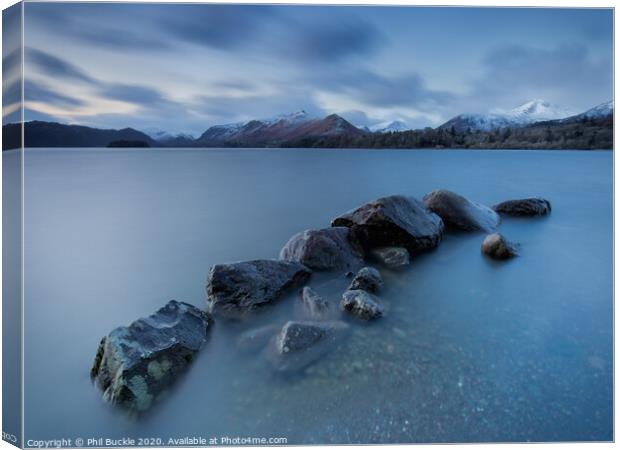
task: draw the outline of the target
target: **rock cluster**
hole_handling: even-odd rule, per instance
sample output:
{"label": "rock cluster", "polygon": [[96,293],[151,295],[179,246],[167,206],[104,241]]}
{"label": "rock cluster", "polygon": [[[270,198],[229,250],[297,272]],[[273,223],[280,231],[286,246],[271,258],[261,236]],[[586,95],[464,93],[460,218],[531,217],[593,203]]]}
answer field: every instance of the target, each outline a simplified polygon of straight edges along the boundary
{"label": "rock cluster", "polygon": [[[341,271],[354,278],[340,300],[340,311],[361,320],[377,319],[385,315],[385,309],[377,295],[383,286],[383,280],[377,268],[363,267],[367,256],[389,269],[399,269],[409,264],[411,256],[435,248],[441,241],[446,226],[448,230],[493,232],[501,222],[497,213],[513,216],[540,216],[551,212],[550,202],[540,198],[530,198],[499,203],[491,209],[447,190],[436,190],[426,195],[423,202],[412,197],[397,195],[379,198],[333,219],[330,228],[303,231],[292,236],[281,250],[279,260],[256,260],[214,265],[209,271],[206,289],[208,295],[206,312],[189,304],[173,300],[150,316],[137,320],[128,326],[117,328],[101,340],[91,372],[94,383],[102,392],[105,400],[129,410],[140,412],[146,411],[163,396],[178,377],[190,364],[207,339],[207,331],[212,317],[238,318],[247,316],[257,309],[277,300],[294,287],[303,286],[299,295],[304,317],[299,320],[289,320],[282,326],[268,325],[244,332],[237,338],[238,350],[265,354],[275,370],[287,372],[305,367],[327,352],[347,334],[351,326],[330,314],[330,299],[325,299],[307,284],[313,271]],[[494,259],[506,259],[517,255],[517,246],[496,233],[487,236],[481,246],[482,252]]]}

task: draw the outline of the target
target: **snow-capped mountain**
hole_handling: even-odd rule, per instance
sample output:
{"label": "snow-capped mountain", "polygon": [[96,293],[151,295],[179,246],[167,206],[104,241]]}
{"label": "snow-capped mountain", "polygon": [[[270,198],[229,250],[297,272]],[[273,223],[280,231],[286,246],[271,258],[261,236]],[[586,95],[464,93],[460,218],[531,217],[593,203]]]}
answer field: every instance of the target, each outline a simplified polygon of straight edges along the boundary
{"label": "snow-capped mountain", "polygon": [[195,139],[192,135],[184,133],[180,133],[174,134],[160,129],[154,128],[148,128],[141,131],[153,139],[160,142],[165,143],[172,141],[181,139],[190,141]]}
{"label": "snow-capped mountain", "polygon": [[607,117],[613,115],[614,111],[614,102],[615,101],[611,100],[598,105],[580,114],[575,115],[562,120],[562,122],[570,122],[579,121],[585,119],[594,119]]}
{"label": "snow-capped mountain", "polygon": [[542,121],[562,119],[576,113],[573,110],[555,105],[543,100],[537,99],[525,103],[510,110],[505,111],[501,110],[497,110],[489,114],[462,114],[455,117],[439,127],[441,129],[451,129],[453,126],[456,132],[463,132],[468,129],[472,131],[488,131],[499,128],[523,126],[529,124]]}
{"label": "snow-capped mountain", "polygon": [[257,120],[252,120],[246,123],[212,126],[201,135],[196,141],[199,145],[210,146],[230,143],[247,146],[256,145],[278,145],[283,142],[288,142],[312,137],[317,138],[338,135],[353,135],[362,134],[363,132],[338,115],[333,114],[321,119],[310,116],[303,110],[290,114],[277,116],[272,118]]}
{"label": "snow-capped mountain", "polygon": [[407,124],[401,121],[395,120],[397,121],[379,123],[370,127],[370,131],[380,133],[398,132],[405,131],[411,129]]}

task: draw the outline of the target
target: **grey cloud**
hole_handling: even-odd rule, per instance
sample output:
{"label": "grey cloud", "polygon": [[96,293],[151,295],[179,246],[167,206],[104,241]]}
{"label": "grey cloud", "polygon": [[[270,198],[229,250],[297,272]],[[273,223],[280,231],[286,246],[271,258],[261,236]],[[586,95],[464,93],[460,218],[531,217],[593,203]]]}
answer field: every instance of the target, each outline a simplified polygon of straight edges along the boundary
{"label": "grey cloud", "polygon": [[51,76],[71,79],[87,83],[94,84],[97,82],[92,78],[78,67],[68,62],[49,53],[30,47],[26,47],[25,56],[26,60],[38,66],[42,71]]}
{"label": "grey cloud", "polygon": [[43,84],[38,83],[31,80],[26,80],[25,83],[24,90],[25,100],[28,101],[42,102],[63,107],[70,106],[81,106],[85,104],[85,102],[79,99],[56,92]]}

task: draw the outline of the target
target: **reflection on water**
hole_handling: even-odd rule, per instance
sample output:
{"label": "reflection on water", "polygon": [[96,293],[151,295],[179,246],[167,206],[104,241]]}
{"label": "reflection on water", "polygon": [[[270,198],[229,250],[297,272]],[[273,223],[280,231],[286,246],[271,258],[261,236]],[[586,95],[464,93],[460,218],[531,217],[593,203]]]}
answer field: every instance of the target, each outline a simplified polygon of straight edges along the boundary
{"label": "reflection on water", "polygon": [[[28,150],[25,158],[26,438],[43,439],[74,436],[163,438],[240,436],[288,438],[288,443],[385,443],[390,442],[611,440],[612,436],[612,156],[611,152],[316,150]],[[216,321],[205,348],[169,397],[142,420],[131,419],[104,404],[89,381],[89,369],[100,338],[115,327],[151,313],[173,298],[205,307],[204,285],[209,267],[216,263],[259,258],[274,258],[291,235],[303,229],[328,226],[331,218],[368,200],[395,193],[422,196],[434,188],[447,188],[485,204],[538,194],[552,200],[553,214],[541,219],[504,219],[500,231],[521,245],[521,257],[499,264],[480,255],[481,234],[450,234],[435,251],[414,258],[409,268],[395,273],[383,270],[385,317],[367,325],[350,320],[352,333],[322,358],[295,376],[275,374],[262,353],[236,351],[238,334],[253,327],[282,323],[301,314],[295,292],[244,322]],[[340,274],[315,276],[310,284],[335,305],[349,281]]]}

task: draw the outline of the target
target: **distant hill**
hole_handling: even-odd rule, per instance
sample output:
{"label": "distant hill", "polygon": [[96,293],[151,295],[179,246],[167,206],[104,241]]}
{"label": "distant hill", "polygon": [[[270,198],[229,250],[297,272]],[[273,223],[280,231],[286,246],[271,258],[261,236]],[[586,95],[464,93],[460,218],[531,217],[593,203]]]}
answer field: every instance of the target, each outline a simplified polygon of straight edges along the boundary
{"label": "distant hill", "polygon": [[[604,103],[579,114],[566,115],[568,111],[536,99],[502,114],[478,115],[459,115],[435,129],[407,130],[403,122],[382,123],[373,131],[356,127],[339,115],[333,114],[320,118],[310,116],[304,111],[259,120],[209,127],[197,140],[188,135],[172,135],[159,130],[151,131],[151,135],[131,128],[105,130],[81,126],[38,121],[26,122],[24,128],[26,147],[127,147],[136,146],[165,147],[274,147],[357,148],[512,148],[528,149],[535,148],[564,149],[613,149],[613,101]],[[21,129],[18,123],[3,126],[3,149],[20,146]]]}
{"label": "distant hill", "polygon": [[458,133],[469,131],[490,131],[498,128],[519,127],[542,121],[546,121],[565,118],[574,114],[571,110],[557,106],[543,100],[537,99],[525,103],[514,108],[508,111],[488,114],[461,114],[451,119],[438,128],[452,130]]}
{"label": "distant hill", "polygon": [[[158,146],[157,142],[144,133],[131,128],[125,128],[120,130],[106,129],[100,129],[76,125],[69,125],[51,122],[35,121],[25,122],[24,131],[25,147],[107,147],[110,143],[119,141],[134,142],[138,141],[146,143],[150,146]],[[15,136],[15,131],[20,129],[19,124],[10,124],[3,127],[3,135]],[[14,148],[19,145],[19,140],[12,139],[8,143],[3,142],[3,148]]]}
{"label": "distant hill", "polygon": [[315,139],[330,136],[351,136],[364,134],[364,132],[351,124],[343,118],[335,114],[330,115],[322,119],[310,117],[303,111],[286,116],[280,116],[273,119],[261,120],[253,120],[246,123],[213,126],[203,133],[195,142],[196,146],[209,147],[227,146],[242,147],[276,147],[291,142],[306,139]]}

